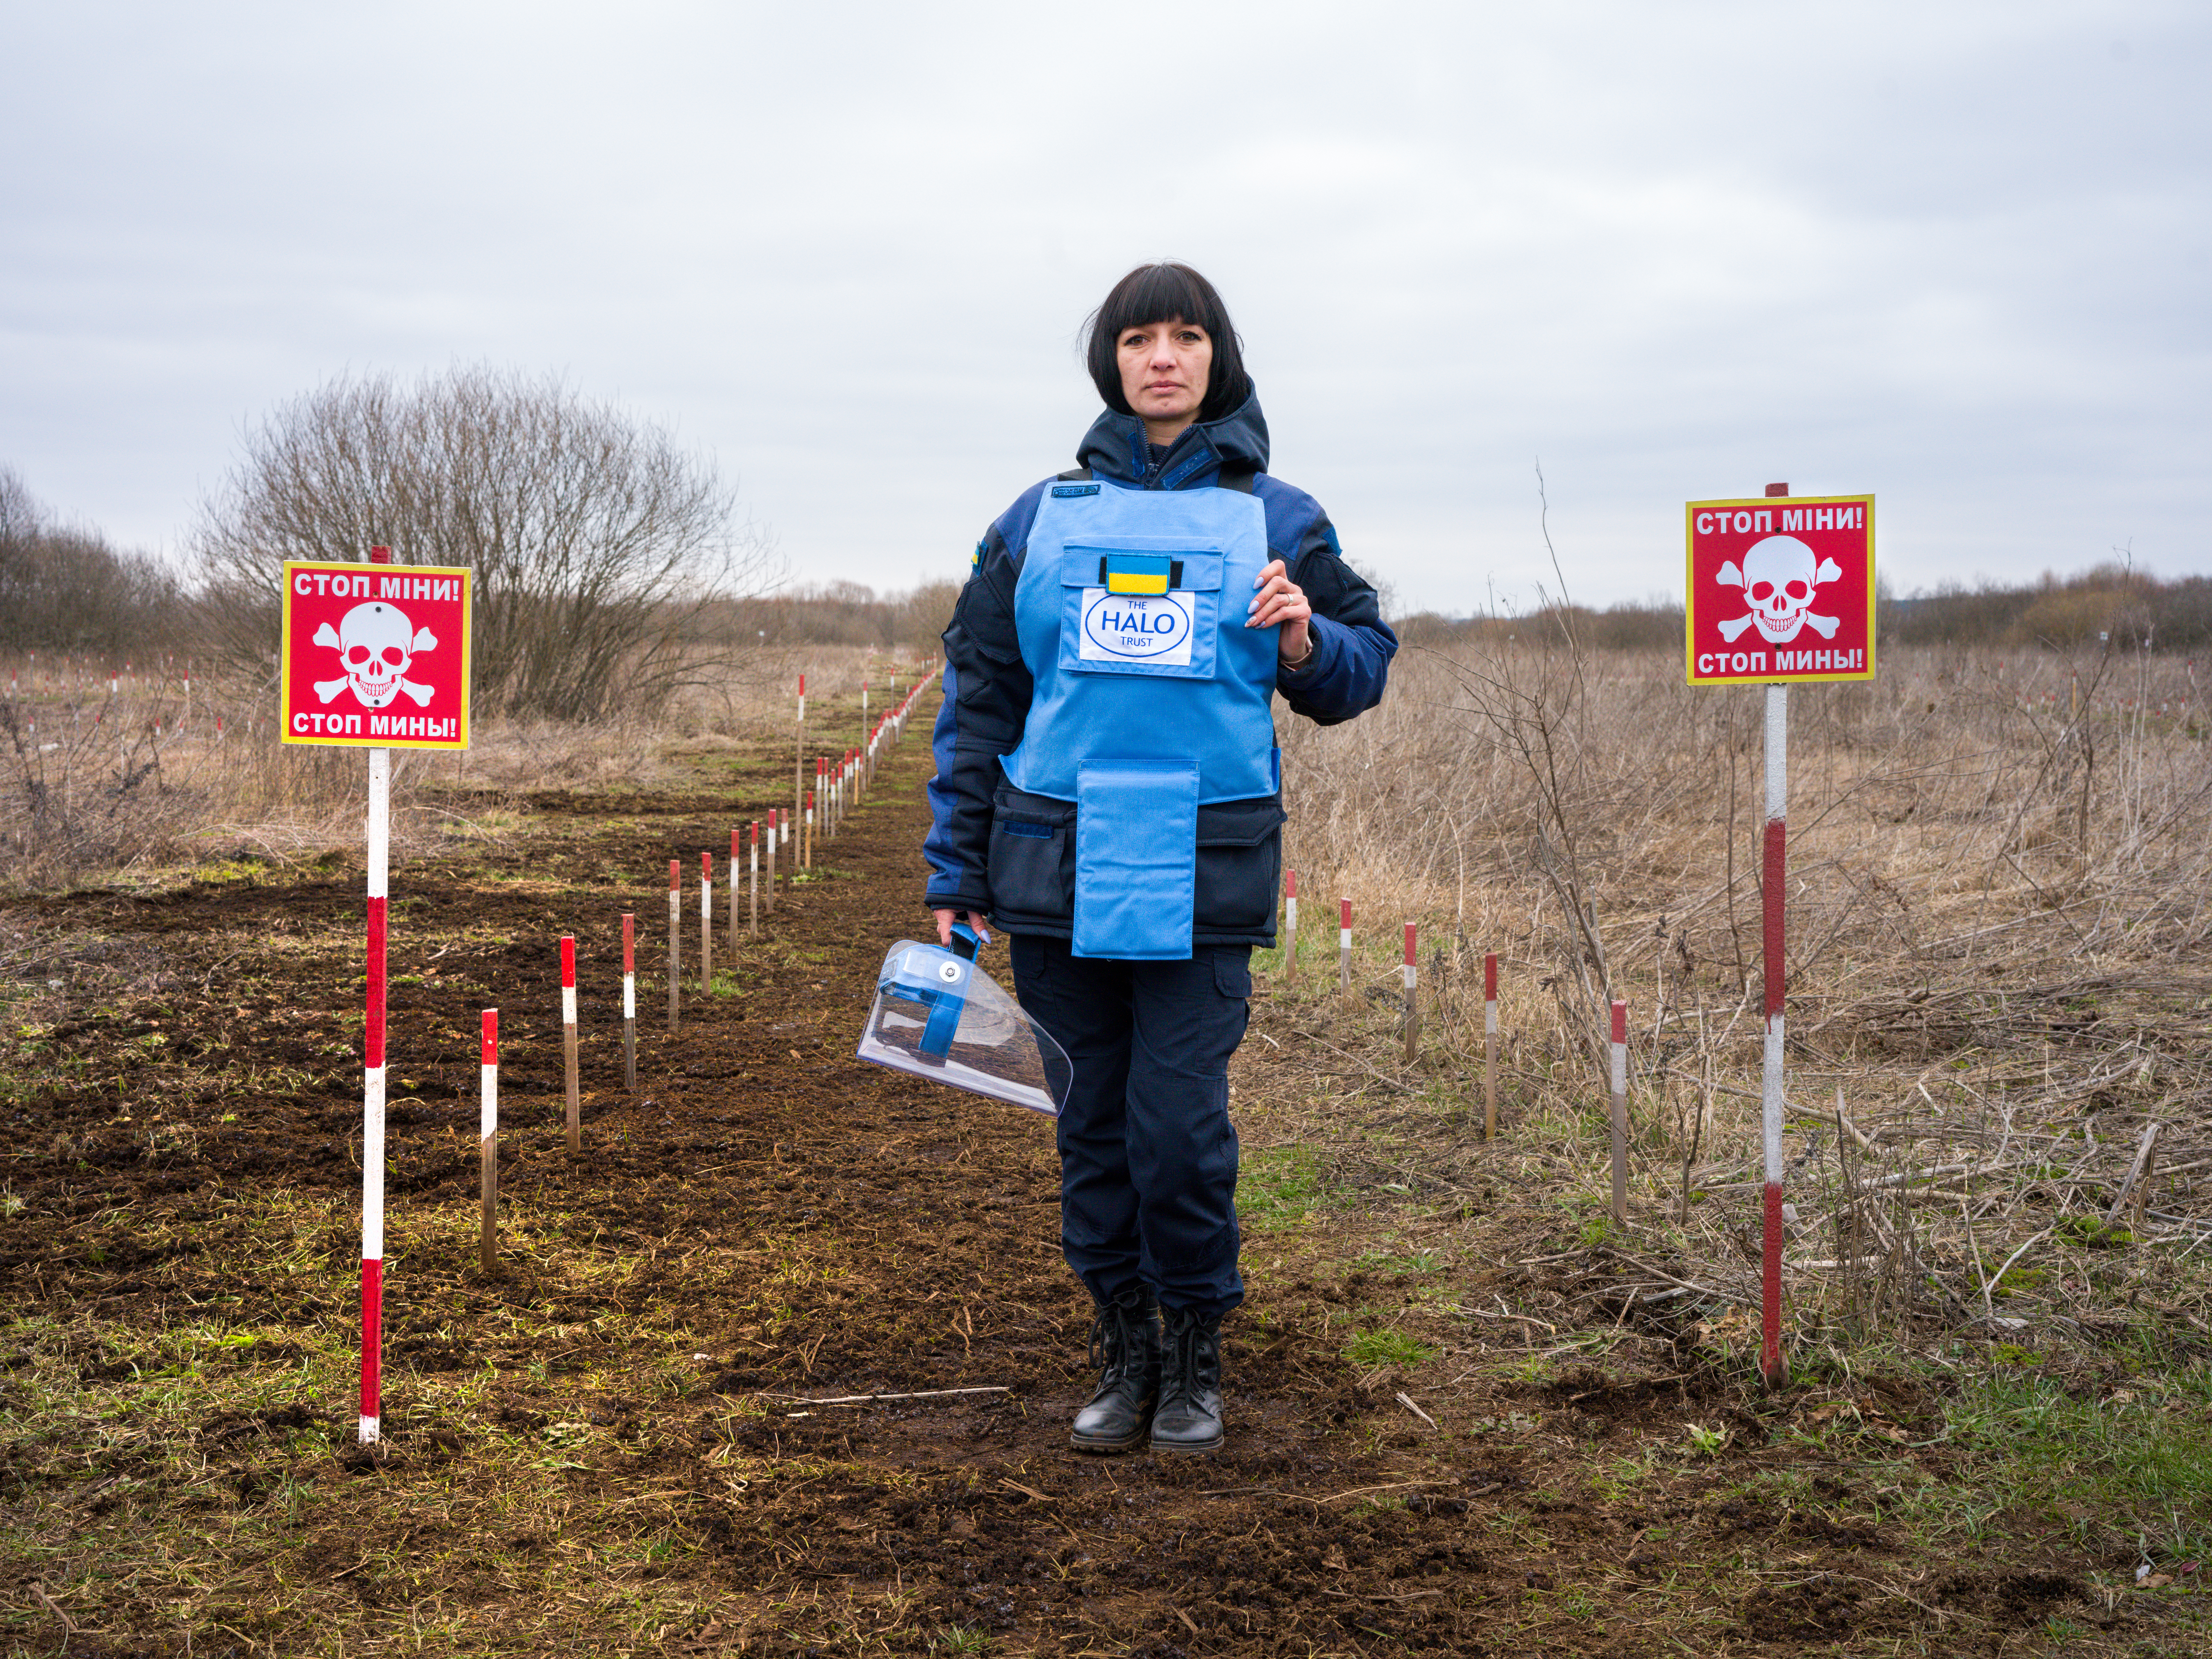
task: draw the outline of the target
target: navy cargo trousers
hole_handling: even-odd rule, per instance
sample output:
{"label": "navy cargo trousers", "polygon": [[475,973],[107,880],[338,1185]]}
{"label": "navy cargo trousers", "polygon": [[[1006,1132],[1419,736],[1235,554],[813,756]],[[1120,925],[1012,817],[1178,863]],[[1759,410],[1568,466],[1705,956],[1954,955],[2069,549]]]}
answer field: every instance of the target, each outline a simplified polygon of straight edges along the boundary
{"label": "navy cargo trousers", "polygon": [[1250,991],[1249,946],[1195,946],[1188,961],[1119,961],[1073,957],[1067,940],[1014,933],[1010,951],[1019,1003],[1066,1050],[1074,1073],[1070,1097],[1057,1122],[1062,1176],[1062,1239],[1065,1259],[1101,1304],[1139,1281],[1152,1285],[1165,1306],[1221,1315],[1243,1301],[1235,1198],[1239,1146],[1228,1112],[1227,1062],[1245,1033]]}

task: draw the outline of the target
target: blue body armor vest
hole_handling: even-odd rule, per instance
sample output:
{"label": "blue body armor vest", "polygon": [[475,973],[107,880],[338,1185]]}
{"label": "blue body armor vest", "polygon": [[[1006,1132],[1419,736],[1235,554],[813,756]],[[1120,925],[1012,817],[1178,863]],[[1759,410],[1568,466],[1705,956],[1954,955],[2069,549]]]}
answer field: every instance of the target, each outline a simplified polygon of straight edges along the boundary
{"label": "blue body armor vest", "polygon": [[1077,804],[1076,876],[1072,951],[1079,956],[1138,960],[1188,959],[1192,951],[1197,806],[1275,795],[1280,787],[1271,704],[1276,678],[1279,629],[1244,627],[1256,576],[1269,559],[1263,503],[1249,494],[1218,488],[1146,492],[1101,482],[1052,484],[1036,513],[1013,604],[1019,647],[1035,688],[1022,743],[1000,764],[1015,788]]}

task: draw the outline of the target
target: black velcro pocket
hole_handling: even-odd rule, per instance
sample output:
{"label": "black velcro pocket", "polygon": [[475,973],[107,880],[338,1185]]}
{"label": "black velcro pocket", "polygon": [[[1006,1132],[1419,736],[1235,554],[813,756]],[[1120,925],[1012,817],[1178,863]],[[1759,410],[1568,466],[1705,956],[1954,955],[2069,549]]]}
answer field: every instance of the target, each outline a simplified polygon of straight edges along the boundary
{"label": "black velcro pocket", "polygon": [[1274,927],[1274,898],[1280,874],[1280,827],[1286,818],[1278,796],[1200,805],[1197,813],[1194,930],[1201,933],[1272,933]]}
{"label": "black velcro pocket", "polygon": [[1075,805],[1071,803],[1002,787],[995,792],[987,869],[992,898],[991,915],[1004,923],[1048,922],[1065,927],[1072,918],[1073,907]]}

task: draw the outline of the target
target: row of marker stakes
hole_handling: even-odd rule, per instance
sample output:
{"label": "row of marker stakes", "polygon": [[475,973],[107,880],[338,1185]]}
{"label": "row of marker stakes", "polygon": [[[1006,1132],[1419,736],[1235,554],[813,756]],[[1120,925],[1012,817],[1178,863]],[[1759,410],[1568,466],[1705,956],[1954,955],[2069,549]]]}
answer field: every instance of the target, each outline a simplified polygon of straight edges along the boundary
{"label": "row of marker stakes", "polygon": [[[496,1264],[499,1010],[482,1010],[480,1067],[481,1266],[489,1273]],[[573,933],[559,938],[567,1145],[572,1155],[581,1151],[580,1059],[576,942]],[[635,912],[622,913],[623,1051],[626,1089],[636,1092],[636,937]],[[927,679],[924,677],[882,718],[865,750],[850,755],[835,790],[823,795],[824,806],[847,787],[858,785],[860,766],[872,769],[882,744],[902,737],[906,720]],[[672,858],[669,867],[668,1032],[678,1035],[680,1019],[683,928],[682,859]],[[795,871],[806,865],[800,854],[810,841],[794,835],[791,814],[774,807],[766,817],[767,908],[773,911],[780,849]],[[699,984],[702,994],[712,994],[714,854],[702,851],[699,897]],[[750,932],[757,934],[763,896],[763,820],[753,820],[748,839],[739,829],[731,830],[731,868],[733,888],[742,847],[750,854]],[[729,947],[733,961],[738,948],[738,908],[733,892],[726,908]],[[815,799],[809,794],[807,820],[811,830]],[[841,805],[857,804],[856,793]],[[837,826],[825,818],[830,834]]]}
{"label": "row of marker stakes", "polygon": [[[1494,1140],[1497,1130],[1497,1073],[1499,1031],[1498,957],[1494,951],[1484,956],[1485,1057],[1485,1139]],[[1417,1057],[1420,1023],[1418,976],[1418,924],[1404,923],[1402,969],[1403,997],[1401,1029],[1404,1063],[1412,1064]],[[1613,1068],[1616,1097],[1615,1208],[1622,1204],[1620,1126],[1625,1121],[1619,1097],[1625,1091],[1625,1003],[1615,1002],[1613,1013],[1615,1047]],[[1297,871],[1286,869],[1285,876],[1283,979],[1293,984],[1297,979],[1298,900]],[[1340,994],[1352,995],[1352,911],[1350,898],[1339,898],[1338,988]]]}
{"label": "row of marker stakes", "polygon": [[[1610,1006],[1609,1064],[1613,1215],[1618,1223],[1626,1222],[1626,1001],[1614,999]],[[1485,1042],[1485,1139],[1494,1140],[1497,1130],[1497,1079],[1499,1027],[1497,954],[1490,951],[1484,956]],[[1417,924],[1408,921],[1403,929],[1403,1060],[1410,1065],[1417,1057],[1419,1022],[1418,994]],[[1284,900],[1285,940],[1282,975],[1286,982],[1296,982],[1297,974],[1298,902],[1296,870],[1285,870]],[[1351,900],[1340,897],[1339,991],[1348,997],[1352,989],[1352,925]]]}

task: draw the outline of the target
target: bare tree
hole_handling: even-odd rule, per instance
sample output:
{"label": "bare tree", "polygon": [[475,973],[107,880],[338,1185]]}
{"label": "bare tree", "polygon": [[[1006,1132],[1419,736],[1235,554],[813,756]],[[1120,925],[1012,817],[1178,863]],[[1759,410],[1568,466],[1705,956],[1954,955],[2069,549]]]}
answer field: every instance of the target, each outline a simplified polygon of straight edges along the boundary
{"label": "bare tree", "polygon": [[274,657],[280,565],[286,559],[362,559],[371,544],[389,544],[401,563],[469,565],[476,574],[475,697],[483,710],[576,720],[653,704],[735,643],[702,649],[693,621],[708,604],[762,586],[772,560],[765,535],[733,521],[733,501],[709,459],[682,450],[665,429],[583,399],[562,380],[476,365],[404,386],[389,375],[339,378],[280,407],[246,435],[244,457],[218,490],[203,502],[190,542],[206,583],[210,628],[237,659],[266,662]]}
{"label": "bare tree", "polygon": [[0,466],[0,650],[78,651],[149,653],[155,647],[183,647],[179,584],[174,573],[149,555],[114,550],[98,532],[56,526],[14,470]]}

